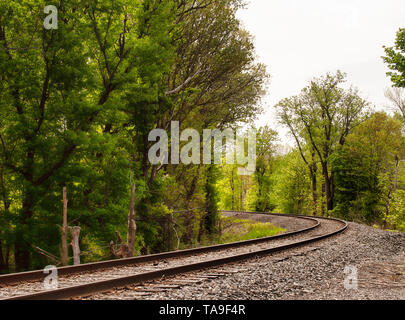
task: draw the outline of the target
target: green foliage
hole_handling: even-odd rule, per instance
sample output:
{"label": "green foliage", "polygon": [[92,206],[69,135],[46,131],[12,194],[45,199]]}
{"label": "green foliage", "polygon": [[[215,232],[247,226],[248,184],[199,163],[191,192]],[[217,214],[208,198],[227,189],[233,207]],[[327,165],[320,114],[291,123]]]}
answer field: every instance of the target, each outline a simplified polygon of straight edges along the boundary
{"label": "green foliage", "polygon": [[335,197],[337,205],[334,211],[336,215],[349,219],[363,220],[369,222],[382,221],[394,182],[396,155],[400,155],[403,141],[401,132],[402,126],[400,121],[396,120],[384,113],[375,113],[369,119],[354,130],[352,134],[348,136],[346,143],[333,158],[333,168],[335,175],[336,193]]}
{"label": "green foliage", "polygon": [[[170,129],[171,121],[179,121],[181,130],[191,127],[197,130],[236,128],[253,121],[262,111],[260,101],[269,77],[264,66],[257,63],[252,38],[237,18],[237,10],[243,5],[241,0],[162,1],[152,0],[81,1],[67,0],[58,4],[58,30],[42,30],[44,0],[0,1],[0,272],[41,268],[50,262],[34,250],[38,247],[58,256],[60,247],[60,226],[62,219],[62,187],[68,187],[68,225],[81,227],[82,262],[111,258],[108,245],[118,233],[126,235],[131,184],[136,184],[135,204],[137,230],[134,248],[137,254],[154,253],[193,246],[218,238],[220,223],[219,209],[270,211],[304,214],[325,214],[324,205],[334,214],[346,218],[388,225],[404,231],[404,193],[394,187],[395,162],[405,156],[401,121],[382,113],[375,113],[365,120],[367,102],[361,99],[356,89],[344,88],[345,75],[340,72],[312,80],[298,95],[282,101],[277,105],[281,122],[287,126],[298,147],[283,156],[277,151],[277,133],[268,127],[260,128],[257,137],[257,163],[255,175],[248,177],[238,176],[236,165],[153,165],[148,162],[149,132],[156,128]],[[234,241],[272,235],[284,231],[271,225],[224,219],[222,223],[234,225],[234,229],[225,232],[221,241]],[[392,71],[389,75],[396,86],[405,87],[405,31],[401,28],[394,48],[386,48],[385,61]],[[403,100],[399,91],[394,91],[391,98],[403,114]]]}
{"label": "green foliage", "polygon": [[266,212],[274,210],[275,206],[270,194],[272,187],[271,175],[273,168],[273,164],[276,148],[275,142],[277,141],[277,132],[271,129],[267,126],[259,129],[257,135],[257,156],[255,176],[256,182],[256,189],[255,210],[259,212]]}
{"label": "green foliage", "polygon": [[397,34],[395,45],[394,47],[384,47],[386,55],[383,59],[384,61],[392,71],[386,74],[391,78],[392,83],[397,87],[405,87],[405,29],[400,29]]}
{"label": "green foliage", "polygon": [[[81,226],[81,250],[88,253],[82,260],[108,257],[108,245],[118,231],[125,235],[131,182],[136,182],[137,252],[155,252],[172,249],[173,223],[167,207],[184,209],[190,204],[202,207],[207,204],[207,215],[196,214],[184,232],[181,236],[185,243],[191,243],[195,228],[202,220],[209,232],[215,232],[218,197],[215,192],[216,176],[214,167],[193,179],[194,169],[168,166],[150,166],[147,157],[149,132],[156,127],[164,128],[173,120],[179,120],[182,126],[189,125],[197,129],[231,126],[237,122],[251,120],[260,110],[258,104],[267,75],[263,66],[255,63],[254,47],[250,35],[242,29],[235,13],[241,5],[239,0],[213,1],[160,1],[150,0],[86,1],[68,0],[58,5],[58,30],[42,30],[44,1],[0,2],[0,269],[9,270],[15,266],[20,271],[42,266],[47,262],[32,249],[37,246],[58,256],[60,241],[59,226],[62,219],[61,189],[67,185],[69,202],[69,224]],[[185,188],[169,192],[178,184]],[[189,176],[193,187],[187,189]]]}
{"label": "green foliage", "polygon": [[217,186],[219,191],[221,195],[219,205],[220,208],[224,210],[229,210],[242,211],[243,203],[241,203],[242,185],[241,176],[238,175],[238,165],[224,165],[221,169],[222,175],[222,179],[219,180]]}
{"label": "green foliage", "polygon": [[279,157],[276,162],[274,172],[272,176],[273,184],[271,195],[273,197],[276,204],[275,212],[298,214],[311,214],[310,195],[310,181],[308,175],[308,171],[297,150],[286,155]]}
{"label": "green foliage", "polygon": [[218,204],[219,200],[219,194],[216,185],[218,180],[220,176],[220,172],[216,165],[209,165],[207,171],[205,191],[206,191],[205,218],[205,228],[209,235],[211,235],[217,232],[217,228],[218,224],[219,216]]}
{"label": "green foliage", "polygon": [[313,167],[315,161],[309,162],[303,153],[306,145],[318,159],[322,170],[327,209],[328,212],[334,209],[334,174],[331,168],[330,160],[333,155],[345,142],[346,138],[349,134],[362,120],[366,110],[368,103],[359,96],[358,90],[352,87],[348,89],[344,88],[343,84],[346,80],[346,75],[338,70],[335,74],[328,73],[322,77],[313,79],[308,86],[301,90],[300,95],[285,99],[279,102],[276,106],[282,124],[288,127],[291,134],[294,138],[303,158],[309,169],[312,177],[315,175]]}
{"label": "green foliage", "polygon": [[391,204],[391,208],[390,213],[388,217],[388,222],[392,225],[394,229],[404,232],[405,232],[405,191],[401,190],[398,190],[393,196],[393,200]]}

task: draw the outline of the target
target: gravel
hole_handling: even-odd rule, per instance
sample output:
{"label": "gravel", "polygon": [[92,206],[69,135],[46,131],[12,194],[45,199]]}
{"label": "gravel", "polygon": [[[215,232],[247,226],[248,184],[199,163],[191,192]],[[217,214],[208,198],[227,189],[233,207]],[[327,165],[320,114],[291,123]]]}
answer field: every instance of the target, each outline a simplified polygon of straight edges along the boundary
{"label": "gravel", "polygon": [[[114,290],[89,297],[87,299],[140,300],[331,300],[335,299],[364,300],[371,299],[376,300],[405,299],[405,234],[389,232],[354,223],[349,223],[349,228],[343,233],[335,237],[298,248],[291,249],[284,252],[210,269],[202,270],[142,284]],[[345,289],[345,280],[346,276],[344,270],[348,267],[358,270],[358,281],[357,288]],[[336,229],[336,223],[322,221],[321,227],[305,234],[305,238],[316,236],[324,232]],[[266,221],[279,225],[288,221],[283,217],[265,217]],[[301,235],[271,242],[270,246],[284,244],[303,236]],[[116,270],[109,270],[109,276],[114,277],[131,270],[120,268]],[[308,226],[308,221],[301,220],[304,226],[292,225],[289,218],[288,231]],[[154,268],[167,267],[167,260],[151,267]],[[87,274],[72,278],[81,283],[84,275],[90,281]],[[136,274],[145,268],[136,266]],[[243,219],[245,215],[235,214],[234,216]],[[236,250],[246,251],[251,249],[245,248]],[[199,257],[206,259],[209,255],[203,255]],[[98,277],[97,271],[93,276]],[[213,254],[218,257],[219,252]],[[170,263],[179,263],[175,260]],[[257,248],[263,248],[263,244]]]}
{"label": "gravel", "polygon": [[[355,223],[350,223],[347,231],[337,237],[279,254],[255,259],[222,267],[222,271],[242,270],[217,279],[207,280],[200,284],[189,285],[177,290],[170,290],[166,292],[151,294],[141,299],[196,300],[333,300],[339,299],[358,300],[400,300],[405,299],[405,234],[388,232]],[[358,268],[358,289],[345,289],[345,276],[344,269],[349,266]]]}
{"label": "gravel", "polygon": [[[219,268],[213,268],[201,271],[184,274],[157,281],[147,282],[140,285],[131,286],[118,290],[114,290],[104,293],[98,294],[87,298],[97,300],[123,300],[140,298],[147,299],[209,299],[250,299],[255,291],[258,293],[262,292],[263,278],[262,270],[259,270],[259,274],[254,276],[255,283],[248,282],[245,284],[237,280],[240,277],[247,279],[256,271],[246,267],[252,262],[248,260],[247,262],[228,265],[224,265]],[[321,225],[316,229],[299,236],[294,236],[288,239],[281,239],[270,243],[270,247],[277,245],[290,243],[300,240],[315,237],[338,230],[342,227],[341,222],[321,219]],[[294,249],[290,249],[284,252],[284,256],[280,254],[273,255],[274,258],[273,263],[281,263],[288,260],[292,257],[302,256],[310,252],[319,250],[318,246],[305,246],[305,252],[298,252]],[[157,286],[177,284],[181,280],[192,281],[184,286],[183,284],[179,290],[163,290],[155,287]],[[213,279],[200,279],[209,274],[224,274],[228,276]],[[274,285],[279,286],[282,284],[276,281]],[[255,249],[265,249],[262,245]],[[234,294],[243,293],[241,297]],[[297,283],[292,284],[296,287],[300,285]],[[217,288],[210,286],[219,284]],[[260,268],[269,268],[267,266]]]}

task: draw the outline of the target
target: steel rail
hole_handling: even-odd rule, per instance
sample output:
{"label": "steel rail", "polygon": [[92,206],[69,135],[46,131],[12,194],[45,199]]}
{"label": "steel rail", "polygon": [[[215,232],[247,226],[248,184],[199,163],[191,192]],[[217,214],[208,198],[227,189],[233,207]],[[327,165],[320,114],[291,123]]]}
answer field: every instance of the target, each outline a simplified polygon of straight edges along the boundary
{"label": "steel rail", "polygon": [[[80,273],[91,272],[99,270],[141,263],[158,261],[158,260],[182,257],[208,252],[251,245],[261,243],[292,236],[310,231],[320,226],[320,223],[316,220],[310,217],[304,216],[292,216],[301,219],[310,220],[314,222],[312,226],[298,230],[284,233],[269,237],[262,238],[217,245],[168,252],[122,259],[111,260],[84,264],[72,266],[61,267],[57,268],[58,276],[65,276]],[[21,282],[41,280],[46,276],[43,270],[36,270],[25,272],[2,275],[0,275],[0,286],[3,286],[17,284]],[[268,215],[280,216],[282,214],[277,214],[261,213]],[[226,213],[230,211],[222,211]]]}
{"label": "steel rail", "polygon": [[87,284],[36,293],[22,296],[13,297],[3,300],[49,300],[68,299],[74,297],[90,296],[89,295],[131,285],[161,278],[203,269],[219,266],[230,263],[243,261],[247,259],[270,254],[275,253],[302,246],[332,237],[345,231],[348,226],[347,222],[338,219],[330,218],[317,218],[338,222],[343,226],[332,232],[322,235],[276,247],[258,250],[251,252],[190,264],[170,268],[162,270],[133,275],[114,279],[99,281]]}

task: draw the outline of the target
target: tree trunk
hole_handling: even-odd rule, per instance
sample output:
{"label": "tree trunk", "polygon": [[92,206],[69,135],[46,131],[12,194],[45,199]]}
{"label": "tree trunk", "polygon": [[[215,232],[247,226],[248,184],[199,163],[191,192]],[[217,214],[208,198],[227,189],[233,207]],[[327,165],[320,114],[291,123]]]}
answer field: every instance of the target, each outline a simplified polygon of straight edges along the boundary
{"label": "tree trunk", "polygon": [[241,176],[241,187],[240,202],[240,208],[242,212],[244,209],[244,199],[243,195],[244,189],[244,183],[243,185],[244,179],[243,181],[243,176]]}
{"label": "tree trunk", "polygon": [[80,265],[80,248],[79,243],[80,227],[76,226],[74,227],[69,227],[70,235],[71,233],[71,244],[73,252],[73,261],[74,265]]}
{"label": "tree trunk", "polygon": [[4,246],[1,239],[0,241],[0,274],[3,273],[9,273],[9,263],[10,251],[10,247],[8,243],[7,242]]}
{"label": "tree trunk", "polygon": [[257,197],[258,199],[256,202],[256,211],[259,212],[263,212],[264,210],[262,203],[262,177],[261,172],[257,170],[256,172],[258,189],[257,193]]}
{"label": "tree trunk", "polygon": [[8,272],[10,269],[10,245],[8,244],[6,244],[6,248],[5,261],[5,270]]}
{"label": "tree trunk", "polygon": [[166,251],[172,251],[172,240],[171,225],[171,221],[169,216],[166,216],[166,224],[165,222],[166,227],[167,239],[167,244]]}
{"label": "tree trunk", "polygon": [[110,241],[110,251],[112,255],[118,258],[128,258],[134,256],[134,250],[136,229],[135,212],[135,188],[136,186],[135,183],[131,185],[131,196],[129,212],[127,220],[127,240],[126,242],[123,240],[119,231],[116,231],[117,243],[114,249],[114,241]]}
{"label": "tree trunk", "polygon": [[2,241],[0,238],[0,274],[4,271],[6,271],[6,266],[5,266],[6,264],[3,252],[3,248]]}
{"label": "tree trunk", "polygon": [[324,203],[325,195],[325,181],[324,181],[325,179],[322,180],[321,195],[321,216],[325,216],[325,201]]}
{"label": "tree trunk", "polygon": [[198,236],[198,243],[200,243],[203,235],[204,235],[205,230],[204,229],[204,224],[206,217],[205,218],[206,214],[204,210],[200,219],[199,229]]}
{"label": "tree trunk", "polygon": [[[194,227],[194,223],[195,217],[194,210],[190,210],[190,208],[187,208],[188,211],[187,211],[185,219],[186,229],[186,231],[183,236],[183,242],[187,244],[192,244]],[[194,196],[197,185],[200,170],[201,166],[199,165],[197,169],[197,173],[193,178],[191,185],[186,194],[186,203],[189,204]]]}
{"label": "tree trunk", "polygon": [[231,210],[234,211],[235,209],[235,193],[234,176],[234,168],[232,168],[232,177],[231,182],[232,198],[232,203],[231,201],[232,206]]}
{"label": "tree trunk", "polygon": [[385,215],[383,223],[383,230],[387,229],[388,225],[388,219],[390,211],[390,204],[394,194],[395,193],[397,189],[398,177],[398,173],[399,161],[397,155],[396,158],[396,166],[395,173],[391,171],[389,178],[389,181],[393,181],[394,178],[394,184],[390,183],[390,187],[389,188],[385,206]]}
{"label": "tree trunk", "polygon": [[333,183],[334,185],[333,172],[330,176],[328,170],[326,162],[322,164],[323,169],[323,173],[325,185],[326,201],[327,211],[327,215],[329,215],[329,212],[333,210],[333,208],[334,202],[333,204],[334,196],[334,188]]}
{"label": "tree trunk", "polygon": [[16,270],[17,272],[21,272],[29,270],[31,265],[31,243],[27,240],[28,236],[24,233],[29,232],[30,228],[30,221],[33,215],[32,211],[33,201],[31,200],[33,196],[29,190],[25,190],[24,194],[25,192],[20,218],[18,224],[18,228],[15,233],[14,253]]}
{"label": "tree trunk", "polygon": [[131,187],[131,194],[130,207],[128,217],[128,232],[127,236],[128,248],[128,255],[129,257],[133,257],[134,253],[135,237],[136,230],[135,213],[135,182]]}
{"label": "tree trunk", "polygon": [[15,259],[16,271],[19,272],[28,271],[30,267],[31,260],[30,253],[30,247],[22,238],[18,237],[17,239],[16,237],[16,242],[14,247],[15,249],[14,255]]}
{"label": "tree trunk", "polygon": [[67,235],[68,231],[67,214],[67,207],[68,203],[67,196],[67,191],[66,187],[63,187],[63,223],[62,227],[61,246],[61,261],[63,266],[67,266],[68,264],[68,244]]}
{"label": "tree trunk", "polygon": [[193,210],[191,210],[187,209],[187,212],[184,214],[186,215],[184,219],[185,227],[186,229],[182,237],[182,239],[183,243],[188,244],[192,244],[193,234],[193,230],[194,214]]}
{"label": "tree trunk", "polygon": [[215,165],[210,165],[207,170],[206,185],[205,184],[206,198],[206,204],[205,227],[205,231],[211,236],[215,234],[217,230],[218,210],[217,204],[216,187],[216,169]]}
{"label": "tree trunk", "polygon": [[316,174],[317,174],[316,164],[314,163],[312,168],[310,168],[310,173],[312,185],[312,189],[313,207],[313,215],[316,216],[317,214],[317,204],[318,200],[317,185],[317,178]]}

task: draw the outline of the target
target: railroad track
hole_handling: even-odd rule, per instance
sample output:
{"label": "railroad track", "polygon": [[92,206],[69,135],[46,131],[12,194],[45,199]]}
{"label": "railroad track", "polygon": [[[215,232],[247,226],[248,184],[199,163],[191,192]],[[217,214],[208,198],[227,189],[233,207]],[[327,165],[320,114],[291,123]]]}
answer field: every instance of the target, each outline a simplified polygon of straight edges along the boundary
{"label": "railroad track", "polygon": [[[44,290],[43,280],[46,275],[42,270],[0,276],[0,300],[44,300],[67,299],[78,297],[84,297],[131,286],[134,291],[140,294],[158,290],[168,290],[189,283],[226,276],[226,272],[220,269],[226,264],[232,263],[259,256],[283,251],[322,240],[342,232],[347,228],[347,223],[341,220],[290,215],[265,214],[270,217],[280,217],[303,220],[307,222],[307,226],[298,230],[270,237],[226,244],[138,257],[87,264],[76,266],[63,267],[58,269],[58,289]],[[202,271],[198,276],[189,277],[179,281],[178,276]],[[176,280],[168,283],[166,279],[171,277]],[[207,269],[213,270],[217,267],[217,271],[203,271]],[[149,283],[149,286],[141,286],[145,283]],[[233,214],[229,211],[224,213]]]}

